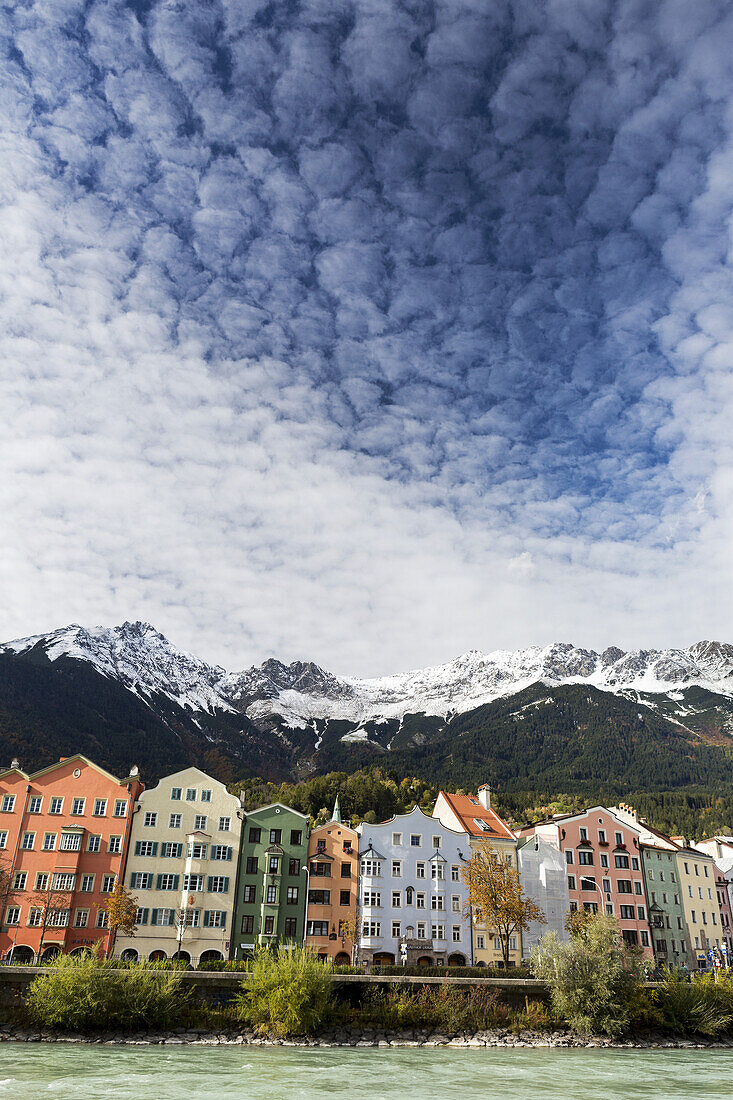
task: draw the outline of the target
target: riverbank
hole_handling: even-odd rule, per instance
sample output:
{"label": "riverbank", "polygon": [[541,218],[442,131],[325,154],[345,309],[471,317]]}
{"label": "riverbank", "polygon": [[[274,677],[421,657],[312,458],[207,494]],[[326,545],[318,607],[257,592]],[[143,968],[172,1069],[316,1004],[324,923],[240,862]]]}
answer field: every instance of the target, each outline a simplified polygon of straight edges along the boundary
{"label": "riverbank", "polygon": [[4,1023],[0,1028],[0,1043],[31,1042],[71,1044],[144,1046],[160,1045],[239,1046],[325,1048],[472,1048],[591,1048],[640,1050],[663,1049],[733,1049],[733,1034],[713,1039],[704,1037],[682,1038],[656,1033],[625,1039],[612,1040],[606,1036],[586,1036],[568,1031],[537,1032],[527,1031],[517,1033],[501,1028],[451,1035],[436,1031],[410,1029],[401,1031],[341,1028],[327,1030],[316,1036],[288,1039],[263,1038],[250,1029],[213,1031],[196,1028],[143,1032],[103,1031],[77,1034],[50,1029],[38,1029]]}

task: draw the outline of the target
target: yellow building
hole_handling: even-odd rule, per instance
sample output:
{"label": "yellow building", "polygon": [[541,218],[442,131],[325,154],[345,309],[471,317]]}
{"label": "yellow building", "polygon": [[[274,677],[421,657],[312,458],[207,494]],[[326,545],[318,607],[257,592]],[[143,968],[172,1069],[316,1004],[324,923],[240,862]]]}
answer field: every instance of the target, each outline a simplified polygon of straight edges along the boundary
{"label": "yellow building", "polygon": [[721,916],[717,896],[714,860],[713,856],[688,846],[684,837],[671,837],[672,841],[679,846],[676,855],[681,896],[690,942],[691,956],[698,969],[704,969],[710,965],[709,951],[716,947],[720,950],[722,942]]}
{"label": "yellow building", "polygon": [[[487,841],[499,858],[517,870],[517,838],[490,806],[490,786],[484,785],[479,788],[477,797],[440,792],[433,809],[433,816],[450,828],[467,832],[472,851],[479,850]],[[500,968],[504,966],[503,945],[499,934],[473,919],[473,945],[474,965],[486,965]],[[509,936],[509,966],[514,967],[520,964],[522,956],[521,934]]]}

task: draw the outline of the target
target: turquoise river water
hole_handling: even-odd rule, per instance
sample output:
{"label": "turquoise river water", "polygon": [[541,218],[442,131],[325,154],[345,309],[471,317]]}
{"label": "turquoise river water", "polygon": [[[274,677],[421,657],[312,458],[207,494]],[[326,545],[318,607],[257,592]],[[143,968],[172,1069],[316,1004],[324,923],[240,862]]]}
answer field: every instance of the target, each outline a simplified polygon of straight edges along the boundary
{"label": "turquoise river water", "polygon": [[95,1046],[8,1042],[0,1047],[0,1097],[24,1098],[129,1098],[155,1100],[226,1098],[308,1100],[342,1096],[354,1100],[409,1100],[413,1097],[543,1100],[664,1100],[696,1097],[714,1100],[733,1097],[733,1050],[710,1050],[494,1049],[336,1049],[265,1047],[164,1047]]}

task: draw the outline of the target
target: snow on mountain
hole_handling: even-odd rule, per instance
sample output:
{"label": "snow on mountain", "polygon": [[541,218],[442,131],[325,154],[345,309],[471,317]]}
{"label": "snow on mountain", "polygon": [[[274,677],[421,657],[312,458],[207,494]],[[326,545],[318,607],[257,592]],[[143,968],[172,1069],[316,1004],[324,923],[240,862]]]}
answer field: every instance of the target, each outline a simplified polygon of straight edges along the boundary
{"label": "snow on mountain", "polygon": [[611,647],[600,653],[561,643],[515,651],[499,650],[487,654],[471,650],[446,664],[378,678],[338,678],[310,662],[294,662],[288,666],[272,658],[241,673],[228,673],[176,648],[148,623],[125,623],[118,627],[87,630],[75,624],[49,634],[9,642],[0,649],[21,654],[39,645],[51,661],[64,656],[90,661],[102,674],[118,679],[141,697],[162,694],[182,706],[211,712],[218,709],[242,712],[255,721],[275,717],[290,726],[304,728],[318,719],[341,719],[357,724],[415,713],[444,716],[465,711],[519,691],[537,681],[552,685],[583,682],[613,693],[664,694],[678,699],[680,690],[696,685],[733,698],[733,645],[704,641],[685,649],[628,651]]}
{"label": "snow on mountain", "polygon": [[0,645],[0,650],[21,654],[39,646],[51,662],[63,656],[88,661],[103,675],[116,679],[140,697],[151,697],[159,693],[181,706],[197,711],[231,710],[235,709],[216,687],[225,675],[224,669],[209,665],[190,654],[176,648],[149,623],[125,622],[121,626],[86,628],[73,624],[50,633],[16,640]]}

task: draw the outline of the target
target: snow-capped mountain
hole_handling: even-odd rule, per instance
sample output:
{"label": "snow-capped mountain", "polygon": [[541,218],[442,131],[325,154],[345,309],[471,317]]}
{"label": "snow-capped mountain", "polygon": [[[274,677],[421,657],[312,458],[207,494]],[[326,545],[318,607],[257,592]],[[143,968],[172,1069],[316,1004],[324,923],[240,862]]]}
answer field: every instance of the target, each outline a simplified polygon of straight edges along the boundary
{"label": "snow-capped mountain", "polygon": [[120,626],[86,629],[77,625],[0,645],[0,651],[18,654],[42,652],[51,663],[63,657],[90,662],[103,675],[117,680],[142,699],[162,697],[193,712],[237,712],[256,722],[275,717],[290,729],[302,729],[323,718],[359,724],[423,713],[446,718],[513,694],[538,681],[550,686],[583,683],[614,694],[660,694],[675,700],[675,694],[696,685],[719,695],[733,697],[733,645],[704,641],[685,649],[623,651],[613,646],[600,653],[561,643],[515,651],[499,650],[489,653],[470,651],[445,664],[379,678],[338,678],[311,662],[282,663],[272,658],[241,673],[229,673],[176,648],[149,623],[124,623]]}

